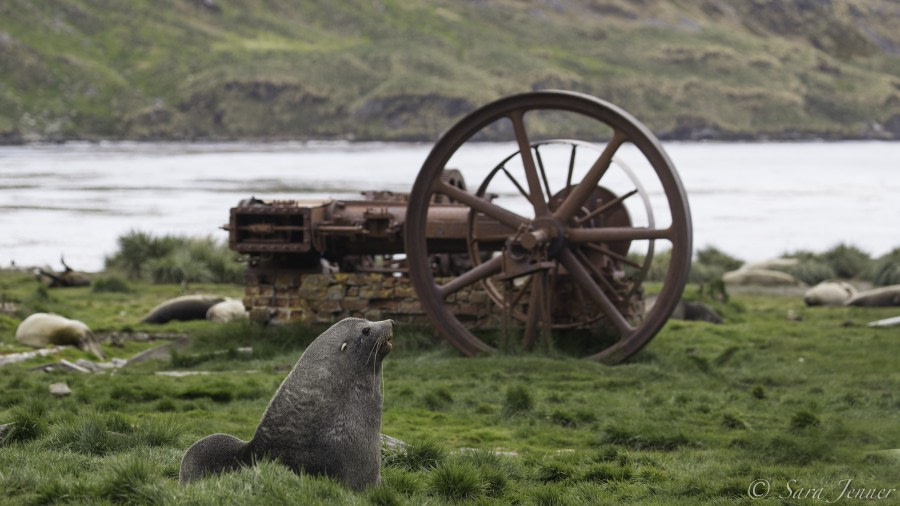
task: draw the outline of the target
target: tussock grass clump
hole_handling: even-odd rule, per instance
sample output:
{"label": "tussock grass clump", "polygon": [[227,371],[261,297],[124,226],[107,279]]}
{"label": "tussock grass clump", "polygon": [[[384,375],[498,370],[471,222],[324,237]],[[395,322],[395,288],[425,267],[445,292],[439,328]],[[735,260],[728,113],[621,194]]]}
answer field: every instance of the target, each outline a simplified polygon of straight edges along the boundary
{"label": "tussock grass clump", "polygon": [[41,401],[32,401],[17,406],[12,409],[9,414],[10,419],[9,424],[0,438],[0,446],[13,442],[20,442],[29,441],[40,437],[47,431],[47,424],[45,420],[47,406]]}
{"label": "tussock grass clump", "polygon": [[599,483],[628,481],[633,478],[634,473],[631,467],[606,463],[598,463],[590,466],[579,479],[582,481],[587,481]]}
{"label": "tussock grass clump", "polygon": [[547,483],[542,486],[529,490],[528,497],[531,503],[543,506],[561,506],[570,504],[567,487],[560,483]]}
{"label": "tussock grass clump", "polygon": [[54,445],[84,454],[100,456],[129,448],[131,441],[129,437],[130,427],[121,423],[121,417],[109,416],[96,413],[90,413],[75,419],[65,421],[58,426],[53,437]]}
{"label": "tussock grass clump", "polygon": [[[742,266],[744,262],[712,246],[709,246],[700,250],[695,253],[695,258],[690,267],[689,281],[696,283],[707,283],[719,278],[726,272],[734,270]],[[661,277],[657,281],[661,280],[662,273],[655,273],[654,276]]]}
{"label": "tussock grass clump", "polygon": [[448,389],[444,388],[439,388],[423,394],[422,402],[427,409],[434,411],[438,411],[446,409],[451,405],[452,405],[454,400],[452,395]]}
{"label": "tussock grass clump", "polygon": [[818,259],[812,259],[810,260],[802,261],[796,265],[786,267],[779,269],[791,275],[798,280],[808,285],[815,285],[823,281],[836,278],[836,274],[832,267],[827,263]]}
{"label": "tussock grass clump", "polygon": [[162,478],[159,468],[151,461],[137,454],[126,454],[110,465],[98,492],[102,497],[106,497],[117,503],[128,504],[158,504],[162,502],[164,497],[164,491],[161,482]]}
{"label": "tussock grass clump", "polygon": [[870,280],[877,286],[887,286],[896,284],[900,284],[900,247],[876,260],[871,267]]}
{"label": "tussock grass clump", "polygon": [[386,486],[406,496],[412,496],[424,490],[425,486],[421,474],[398,467],[386,464],[382,471],[382,483]]}
{"label": "tussock grass clump", "polygon": [[160,283],[202,282],[227,283],[240,283],[243,277],[243,266],[235,261],[235,256],[226,245],[209,236],[200,238],[168,235],[158,237],[144,232],[134,230],[118,238],[119,250],[111,256],[106,258],[106,269],[121,272],[129,278]]}
{"label": "tussock grass clump", "polygon": [[634,450],[648,450],[671,451],[689,444],[690,440],[683,433],[656,433],[656,431],[646,428],[638,430],[634,430],[613,426],[606,428],[602,443],[619,445]]}
{"label": "tussock grass clump", "polygon": [[122,276],[115,274],[108,274],[96,278],[91,283],[91,291],[95,293],[130,293],[132,290],[129,284]]}
{"label": "tussock grass clump", "polygon": [[433,494],[452,501],[462,501],[475,499],[483,494],[483,485],[478,471],[471,464],[457,460],[451,460],[443,463],[431,473],[430,490]]}
{"label": "tussock grass clump", "polygon": [[821,422],[816,415],[808,411],[800,411],[793,415],[790,421],[790,430],[794,432],[802,431],[809,428],[821,425]]}
{"label": "tussock grass clump", "polygon": [[387,453],[384,457],[383,461],[385,465],[403,468],[413,471],[434,469],[446,460],[448,453],[448,449],[444,446],[432,440],[426,439],[422,439],[411,442],[397,451]]}
{"label": "tussock grass clump", "polygon": [[368,492],[366,497],[370,504],[377,506],[399,506],[403,504],[397,492],[386,486],[382,485],[382,486],[373,487]]}
{"label": "tussock grass clump", "polygon": [[506,388],[503,410],[503,414],[508,417],[530,412],[534,406],[534,400],[530,391],[524,385],[515,385]]}
{"label": "tussock grass clump", "polygon": [[821,254],[821,259],[830,266],[836,276],[840,278],[851,279],[863,276],[870,267],[871,259],[867,253],[854,246],[842,243]]}
{"label": "tussock grass clump", "polygon": [[537,479],[542,482],[556,482],[565,481],[573,478],[576,474],[576,468],[572,463],[556,460],[543,461],[538,464],[537,475]]}
{"label": "tussock grass clump", "polygon": [[164,418],[150,418],[142,420],[135,428],[135,432],[139,437],[143,444],[151,447],[166,446],[174,446],[178,444],[185,430],[183,424],[179,422],[173,417],[166,417]]}
{"label": "tussock grass clump", "polygon": [[731,413],[724,413],[722,417],[722,426],[728,429],[738,430],[745,429],[749,428],[748,424],[736,415]]}

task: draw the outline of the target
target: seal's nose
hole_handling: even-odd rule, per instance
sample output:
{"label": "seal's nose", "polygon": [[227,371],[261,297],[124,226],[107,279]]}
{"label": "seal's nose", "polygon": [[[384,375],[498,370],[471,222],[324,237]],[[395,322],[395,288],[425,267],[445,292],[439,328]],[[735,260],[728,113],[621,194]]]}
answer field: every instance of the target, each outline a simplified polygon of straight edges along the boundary
{"label": "seal's nose", "polygon": [[390,319],[387,321],[389,321],[392,328],[396,326],[396,322],[394,320]]}

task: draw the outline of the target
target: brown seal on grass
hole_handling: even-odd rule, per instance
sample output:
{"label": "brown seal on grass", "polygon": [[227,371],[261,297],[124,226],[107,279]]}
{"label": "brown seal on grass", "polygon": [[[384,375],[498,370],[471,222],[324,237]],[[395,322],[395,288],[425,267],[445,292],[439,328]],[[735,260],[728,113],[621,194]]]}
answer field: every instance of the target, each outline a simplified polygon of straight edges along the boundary
{"label": "brown seal on grass", "polygon": [[163,324],[173,320],[185,321],[206,319],[207,312],[212,307],[224,301],[226,298],[208,295],[186,295],[167,300],[153,308],[141,321],[141,323]]}
{"label": "brown seal on grass", "polygon": [[216,434],[203,438],[189,448],[181,463],[179,481],[183,484],[208,475],[236,469],[243,465],[251,465],[262,457],[273,458],[295,471],[332,476],[350,489],[361,490],[380,481],[380,429],[382,413],[381,368],[382,361],[392,348],[391,340],[394,321],[373,322],[356,318],[347,318],[335,324],[312,342],[276,392],[264,414],[253,438],[248,443],[228,434]]}

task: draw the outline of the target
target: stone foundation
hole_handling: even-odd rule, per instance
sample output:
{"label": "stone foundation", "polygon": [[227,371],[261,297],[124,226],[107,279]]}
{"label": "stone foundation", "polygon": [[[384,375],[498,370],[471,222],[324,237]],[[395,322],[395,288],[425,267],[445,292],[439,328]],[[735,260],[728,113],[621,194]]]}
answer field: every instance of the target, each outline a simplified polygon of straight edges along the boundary
{"label": "stone foundation", "polygon": [[[362,317],[373,321],[391,319],[401,323],[428,325],[428,320],[408,277],[377,273],[342,273],[324,274],[282,270],[265,271],[249,269],[245,274],[245,289],[244,304],[250,311],[250,318],[257,321],[275,320],[283,322],[330,323],[346,317]],[[460,321],[468,327],[497,327],[503,316],[479,283],[447,297],[447,304]]]}

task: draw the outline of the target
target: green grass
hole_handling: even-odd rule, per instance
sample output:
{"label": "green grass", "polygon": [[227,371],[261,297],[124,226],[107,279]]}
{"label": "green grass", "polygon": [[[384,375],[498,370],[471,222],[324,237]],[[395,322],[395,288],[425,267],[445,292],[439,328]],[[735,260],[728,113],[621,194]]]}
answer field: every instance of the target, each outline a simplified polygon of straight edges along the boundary
{"label": "green grass", "polygon": [[[894,330],[866,328],[865,322],[897,314],[892,308],[806,308],[799,297],[735,294],[727,306],[725,325],[672,320],[632,361],[612,368],[568,356],[514,355],[462,358],[446,344],[429,340],[427,330],[399,327],[394,351],[384,363],[384,412],[382,432],[411,443],[406,449],[384,453],[381,485],[356,494],[325,478],[297,475],[270,461],[183,487],[176,482],[181,457],[191,442],[218,431],[250,439],[272,394],[306,345],[322,329],[291,326],[267,329],[246,323],[175,322],[162,328],[194,335],[193,344],[169,361],[152,362],[92,375],[28,370],[59,358],[47,357],[4,367],[0,376],[0,424],[13,423],[0,449],[0,494],[8,504],[65,503],[179,504],[621,504],[744,504],[752,481],[770,479],[773,497],[787,494],[786,484],[823,489],[834,498],[846,478],[865,488],[898,488],[895,459],[869,453],[899,447],[900,374],[896,366]],[[135,282],[130,293],[91,293],[89,288],[53,290],[33,299],[36,284],[30,277],[2,272],[0,286],[9,299],[66,310],[67,315],[114,330],[133,323],[162,293],[178,288]],[[18,315],[0,322],[0,343],[5,351],[16,349],[13,336]],[[128,357],[152,344],[132,342],[119,349],[106,343],[103,348],[110,356]],[[170,369],[210,371],[207,375],[174,378],[154,374]],[[74,394],[53,399],[47,386],[63,380]],[[203,286],[206,290],[239,292],[239,286]],[[63,354],[71,359],[91,357],[74,349]],[[788,309],[800,314],[802,321],[787,321]],[[252,354],[233,351],[242,346],[253,346]]]}

